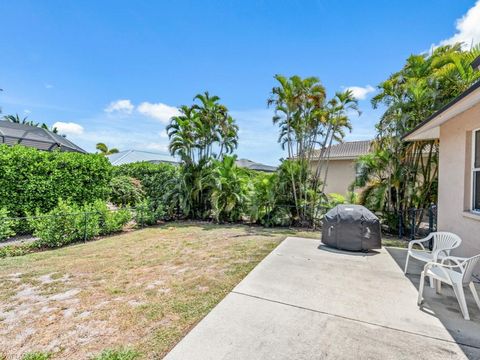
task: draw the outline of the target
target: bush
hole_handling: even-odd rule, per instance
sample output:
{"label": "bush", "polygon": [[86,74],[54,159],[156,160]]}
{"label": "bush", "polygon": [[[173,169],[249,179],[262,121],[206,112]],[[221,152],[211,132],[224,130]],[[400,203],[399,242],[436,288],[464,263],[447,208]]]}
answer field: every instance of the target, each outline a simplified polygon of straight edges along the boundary
{"label": "bush", "polygon": [[15,224],[14,220],[10,219],[8,210],[5,208],[0,208],[0,241],[5,240],[15,235],[15,231],[13,230],[15,225]]}
{"label": "bush", "polygon": [[141,226],[146,225],[153,225],[157,224],[159,220],[165,219],[165,212],[162,205],[158,204],[157,206],[149,200],[146,200],[138,204],[137,203],[135,214],[135,220],[137,224]]}
{"label": "bush", "polygon": [[114,168],[114,172],[115,176],[128,176],[140,180],[145,196],[153,205],[155,209],[160,207],[164,209],[169,217],[174,217],[177,209],[177,205],[174,201],[168,202],[166,197],[169,195],[180,180],[180,171],[178,166],[172,164],[164,163],[154,164],[146,162],[139,162],[119,166]]}
{"label": "bush", "polygon": [[122,231],[124,226],[132,219],[132,215],[130,210],[126,209],[110,210],[107,205],[101,201],[96,201],[93,206],[99,217],[99,223],[100,231],[99,235],[106,235]]}
{"label": "bush", "polygon": [[346,199],[345,196],[342,195],[337,193],[329,193],[327,196],[327,203],[325,204],[328,209],[334,208],[335,206],[346,203]]}
{"label": "bush", "polygon": [[55,151],[51,152],[43,151],[18,145],[12,147],[5,145],[0,145],[0,203],[0,207],[6,207],[12,216],[23,216],[29,213],[34,213],[38,207],[43,212],[47,212],[54,208],[60,198],[69,199],[72,203],[80,205],[100,199],[107,200],[109,193],[109,185],[112,175],[112,166],[105,157],[98,155]]}
{"label": "bush", "polygon": [[141,201],[145,194],[144,193],[140,180],[127,176],[121,175],[113,178],[110,183],[111,192],[110,195],[110,201],[114,204],[119,206],[132,205],[141,202]]}
{"label": "bush", "polygon": [[100,233],[99,222],[100,217],[92,205],[88,205],[81,208],[74,204],[59,199],[57,207],[43,215],[37,209],[36,217],[29,219],[34,230],[34,235],[40,238],[35,242],[38,247],[59,247],[80,240],[87,240],[92,238]]}

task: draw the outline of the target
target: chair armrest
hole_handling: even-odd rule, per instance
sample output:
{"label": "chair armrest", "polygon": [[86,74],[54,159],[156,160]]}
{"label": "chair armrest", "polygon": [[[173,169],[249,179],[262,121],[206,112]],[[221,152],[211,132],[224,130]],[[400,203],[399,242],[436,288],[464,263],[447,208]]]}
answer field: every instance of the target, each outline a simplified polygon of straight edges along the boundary
{"label": "chair armrest", "polygon": [[415,240],[410,241],[408,245],[408,250],[411,251],[414,245],[418,245],[424,250],[426,250],[423,244],[421,243],[429,241],[433,236],[433,233],[430,233],[427,237],[423,239]]}
{"label": "chair armrest", "polygon": [[[463,269],[463,264],[468,258],[459,257],[451,256],[447,256],[441,260],[441,262],[439,265],[446,267],[454,268],[455,267],[459,267],[462,271],[463,273],[464,267]],[[455,263],[455,265],[448,265],[444,264],[445,261],[449,261]]]}

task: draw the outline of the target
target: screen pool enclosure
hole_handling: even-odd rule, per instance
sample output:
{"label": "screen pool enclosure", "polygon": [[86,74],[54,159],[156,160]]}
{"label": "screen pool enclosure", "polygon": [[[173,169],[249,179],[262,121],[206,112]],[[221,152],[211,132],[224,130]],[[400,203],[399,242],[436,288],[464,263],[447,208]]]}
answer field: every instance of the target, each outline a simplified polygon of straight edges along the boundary
{"label": "screen pool enclosure", "polygon": [[354,251],[365,251],[381,248],[381,231],[379,218],[363,206],[357,205],[338,205],[326,213],[323,220],[322,242],[328,246],[343,250]]}
{"label": "screen pool enclosure", "polygon": [[87,152],[63,136],[56,134],[51,131],[41,127],[25,124],[15,123],[7,121],[0,121],[0,144],[4,144],[12,146],[17,144],[42,150],[49,151],[57,150],[75,152],[85,153]]}

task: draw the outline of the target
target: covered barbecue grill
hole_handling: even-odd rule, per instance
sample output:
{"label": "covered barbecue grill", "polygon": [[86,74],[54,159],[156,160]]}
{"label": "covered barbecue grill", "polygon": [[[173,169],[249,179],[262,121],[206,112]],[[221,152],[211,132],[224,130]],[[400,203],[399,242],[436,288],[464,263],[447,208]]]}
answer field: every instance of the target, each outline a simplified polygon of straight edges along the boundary
{"label": "covered barbecue grill", "polygon": [[357,205],[338,205],[326,213],[323,220],[322,242],[326,245],[344,250],[355,251],[366,251],[381,248],[381,232],[379,219],[373,213],[363,206]]}

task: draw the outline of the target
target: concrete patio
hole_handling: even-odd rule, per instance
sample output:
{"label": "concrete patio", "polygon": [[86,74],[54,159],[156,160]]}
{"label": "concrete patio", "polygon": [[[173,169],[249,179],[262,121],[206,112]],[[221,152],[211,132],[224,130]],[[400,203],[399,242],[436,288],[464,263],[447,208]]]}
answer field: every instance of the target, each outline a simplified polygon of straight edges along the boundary
{"label": "concrete patio", "polygon": [[402,271],[405,257],[405,249],[389,248],[367,254],[347,253],[326,248],[317,240],[298,238],[288,238],[269,255],[168,354],[165,359],[402,359],[480,359],[480,310],[476,307],[470,294],[467,299],[472,321],[464,321],[451,288],[444,286],[442,295],[437,295],[433,289],[426,288],[423,309],[417,307],[417,286],[421,264],[412,261],[410,269],[412,274],[405,278]]}

